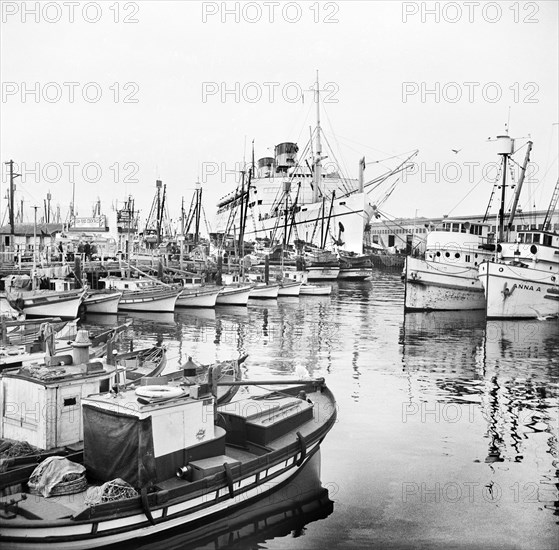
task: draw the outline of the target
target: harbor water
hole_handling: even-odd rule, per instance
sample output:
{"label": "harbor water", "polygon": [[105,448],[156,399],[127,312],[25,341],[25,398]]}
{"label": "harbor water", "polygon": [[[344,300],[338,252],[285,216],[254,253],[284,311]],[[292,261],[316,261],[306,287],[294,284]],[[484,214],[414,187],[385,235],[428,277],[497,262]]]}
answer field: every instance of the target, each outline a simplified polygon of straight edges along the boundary
{"label": "harbor water", "polygon": [[[197,533],[168,533],[149,547],[174,548],[352,549],[357,548],[509,548],[556,549],[559,535],[558,459],[559,323],[555,321],[485,321],[484,311],[403,313],[403,284],[398,274],[375,271],[371,281],[334,283],[333,295],[250,302],[248,307],[224,307],[213,310],[184,310],[171,314],[138,313],[118,316],[118,321],[134,319],[125,337],[138,346],[162,339],[168,350],[168,371],[177,369],[191,357],[202,365],[250,354],[243,366],[244,378],[300,377],[303,373],[325,379],[337,399],[338,421],[322,443],[320,458],[278,495],[244,508]],[[115,317],[88,315],[85,326],[114,325]]]}

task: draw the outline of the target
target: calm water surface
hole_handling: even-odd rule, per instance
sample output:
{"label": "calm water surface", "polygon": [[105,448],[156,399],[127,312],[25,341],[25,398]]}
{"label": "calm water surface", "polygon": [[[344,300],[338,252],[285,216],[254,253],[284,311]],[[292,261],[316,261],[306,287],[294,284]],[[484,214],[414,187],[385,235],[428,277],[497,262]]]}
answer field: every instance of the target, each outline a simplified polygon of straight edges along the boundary
{"label": "calm water surface", "polygon": [[[557,321],[485,321],[483,312],[403,313],[403,285],[398,275],[374,272],[372,281],[336,284],[332,297],[304,297],[273,302],[251,302],[247,308],[225,307],[214,310],[185,310],[175,314],[137,314],[118,317],[118,322],[132,316],[133,324],[127,335],[136,345],[149,344],[162,337],[168,348],[170,372],[190,357],[204,364],[248,354],[243,376],[250,379],[291,376],[303,366],[311,376],[324,376],[339,402],[338,422],[322,444],[321,462],[303,474],[290,494],[289,489],[206,530],[194,542],[189,534],[174,533],[161,542],[161,548],[351,549],[356,548],[557,548],[559,540],[558,455],[559,325]],[[114,324],[114,318],[88,316],[87,324]]]}

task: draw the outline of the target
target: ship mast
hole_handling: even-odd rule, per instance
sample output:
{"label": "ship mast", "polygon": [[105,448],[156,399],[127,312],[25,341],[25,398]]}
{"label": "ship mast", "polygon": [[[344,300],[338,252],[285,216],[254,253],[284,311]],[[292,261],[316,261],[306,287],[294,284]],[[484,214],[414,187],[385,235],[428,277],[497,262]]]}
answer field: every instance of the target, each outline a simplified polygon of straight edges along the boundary
{"label": "ship mast", "polygon": [[322,155],[321,135],[320,118],[320,92],[318,71],[317,69],[316,80],[315,98],[316,106],[317,125],[316,130],[316,154],[314,166],[314,182],[312,202],[318,202],[321,192],[320,188],[322,175],[321,165]]}
{"label": "ship mast", "polygon": [[516,213],[517,206],[525,177],[527,166],[530,160],[530,155],[533,144],[533,141],[528,141],[526,154],[523,165],[521,169],[520,177],[518,182],[517,187],[507,225],[507,232],[510,232]]}

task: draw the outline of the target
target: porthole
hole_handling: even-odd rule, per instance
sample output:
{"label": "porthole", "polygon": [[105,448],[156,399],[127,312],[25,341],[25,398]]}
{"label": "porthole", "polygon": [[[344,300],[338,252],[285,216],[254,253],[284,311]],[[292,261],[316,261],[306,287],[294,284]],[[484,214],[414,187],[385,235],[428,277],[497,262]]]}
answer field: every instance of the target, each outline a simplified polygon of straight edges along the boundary
{"label": "porthole", "polygon": [[455,257],[456,259],[460,258],[460,253],[455,253]]}
{"label": "porthole", "polygon": [[450,253],[448,252],[446,252],[445,255],[445,257],[448,257],[446,258],[450,257]]}

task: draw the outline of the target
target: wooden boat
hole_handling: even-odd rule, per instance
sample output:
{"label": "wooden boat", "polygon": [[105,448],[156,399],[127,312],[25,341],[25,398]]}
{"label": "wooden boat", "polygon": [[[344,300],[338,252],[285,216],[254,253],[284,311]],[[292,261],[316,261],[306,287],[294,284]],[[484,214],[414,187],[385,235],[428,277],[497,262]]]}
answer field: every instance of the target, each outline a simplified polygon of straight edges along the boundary
{"label": "wooden boat", "polygon": [[114,356],[110,342],[107,359],[92,358],[90,350],[92,343],[86,331],[80,331],[70,354],[58,354],[48,358],[40,364],[28,365],[3,371],[0,380],[0,387],[3,398],[0,409],[0,438],[17,446],[22,443],[28,452],[22,455],[4,459],[0,476],[0,489],[23,481],[29,474],[29,464],[37,464],[39,458],[52,455],[71,455],[76,460],[80,460],[82,455],[83,426],[81,411],[81,400],[92,393],[109,392],[132,383],[137,383],[144,377],[152,378],[161,373],[166,364],[165,348],[156,346]]}
{"label": "wooden boat", "polygon": [[364,280],[372,275],[372,264],[369,255],[340,252],[339,254],[340,258],[340,268],[338,276],[338,279],[347,280]]}
{"label": "wooden boat", "polygon": [[332,285],[321,285],[301,284],[300,295],[303,296],[307,296],[311,295],[313,296],[326,295],[330,295],[332,290]]}
{"label": "wooden boat", "polygon": [[[277,384],[277,391],[260,392],[223,405],[216,405],[214,383],[193,386],[186,390],[180,386],[144,386],[122,392],[119,399],[105,393],[83,398],[84,464],[88,479],[97,481],[95,486],[78,487],[76,494],[60,495],[55,499],[20,491],[0,499],[0,544],[23,548],[83,549],[118,543],[161,533],[179,526],[185,532],[235,509],[241,500],[245,505],[255,502],[297,475],[319,450],[320,444],[336,421],[336,402],[323,379],[303,381],[257,381],[258,387]],[[106,500],[104,488],[114,487],[116,478],[126,498]],[[254,387],[242,380],[239,385]],[[209,381],[215,380],[213,372],[209,374]]]}
{"label": "wooden boat", "polygon": [[[42,363],[46,357],[58,354],[67,354],[72,352],[73,343],[79,332],[78,321],[66,322],[53,322],[48,319],[43,321],[35,330],[33,339],[23,344],[7,346],[0,348],[0,370],[27,365],[34,363]],[[115,338],[131,325],[131,321],[90,335],[91,346],[90,351],[90,359],[99,358],[106,354],[108,341]],[[31,323],[30,320],[24,323]]]}
{"label": "wooden boat", "polygon": [[249,295],[249,299],[277,299],[280,287],[280,284],[270,284],[260,283],[253,287]]}
{"label": "wooden boat", "polygon": [[317,451],[310,459],[287,484],[282,485],[266,496],[247,506],[242,503],[226,515],[210,523],[200,523],[199,527],[185,532],[180,528],[166,534],[164,540],[157,536],[147,537],[138,544],[134,544],[134,550],[180,550],[188,548],[210,548],[214,550],[229,550],[233,547],[240,549],[265,547],[268,540],[279,537],[289,537],[295,533],[303,533],[306,526],[312,522],[327,518],[334,510],[334,503],[329,497],[329,492],[327,488],[322,487],[320,476],[321,464],[321,451]]}
{"label": "wooden boat", "polygon": [[113,314],[117,314],[119,302],[123,293],[122,291],[102,291],[104,290],[94,291],[88,290],[88,291],[83,301],[87,313]]}
{"label": "wooden boat", "polygon": [[176,307],[210,308],[215,307],[217,298],[220,292],[221,288],[214,288],[206,286],[200,286],[199,288],[187,287],[182,290],[176,302]]}
{"label": "wooden boat", "polygon": [[21,346],[33,343],[37,341],[41,335],[41,327],[46,323],[50,323],[55,333],[63,329],[70,321],[57,318],[50,317],[46,318],[35,318],[27,320],[1,320],[2,334],[0,343],[2,347],[13,346]]}
{"label": "wooden boat", "polygon": [[161,289],[129,291],[124,291],[119,303],[119,310],[128,311],[174,312],[176,302],[181,291],[173,288],[169,289]]}
{"label": "wooden boat", "polygon": [[78,315],[79,309],[85,295],[85,290],[79,290],[53,291],[51,290],[33,290],[8,293],[8,297],[10,301],[21,309],[27,318],[32,317],[59,317],[65,319],[75,319]]}
{"label": "wooden boat", "polygon": [[181,290],[171,285],[166,285],[160,284],[151,279],[143,278],[126,278],[106,277],[98,280],[108,289],[114,289],[122,291],[122,295],[117,308],[124,311],[139,311],[170,312],[174,311],[176,302]]}
{"label": "wooden boat", "polygon": [[18,309],[13,307],[8,298],[5,292],[0,292],[0,320],[13,320],[24,319],[25,317],[22,311]]}
{"label": "wooden boat", "polygon": [[235,284],[222,287],[216,299],[216,305],[239,305],[246,306],[248,303],[249,296],[254,285],[246,284],[233,285]]}
{"label": "wooden boat", "polygon": [[300,295],[300,291],[302,283],[294,281],[285,281],[280,284],[280,287],[278,293],[278,297],[297,297]]}

